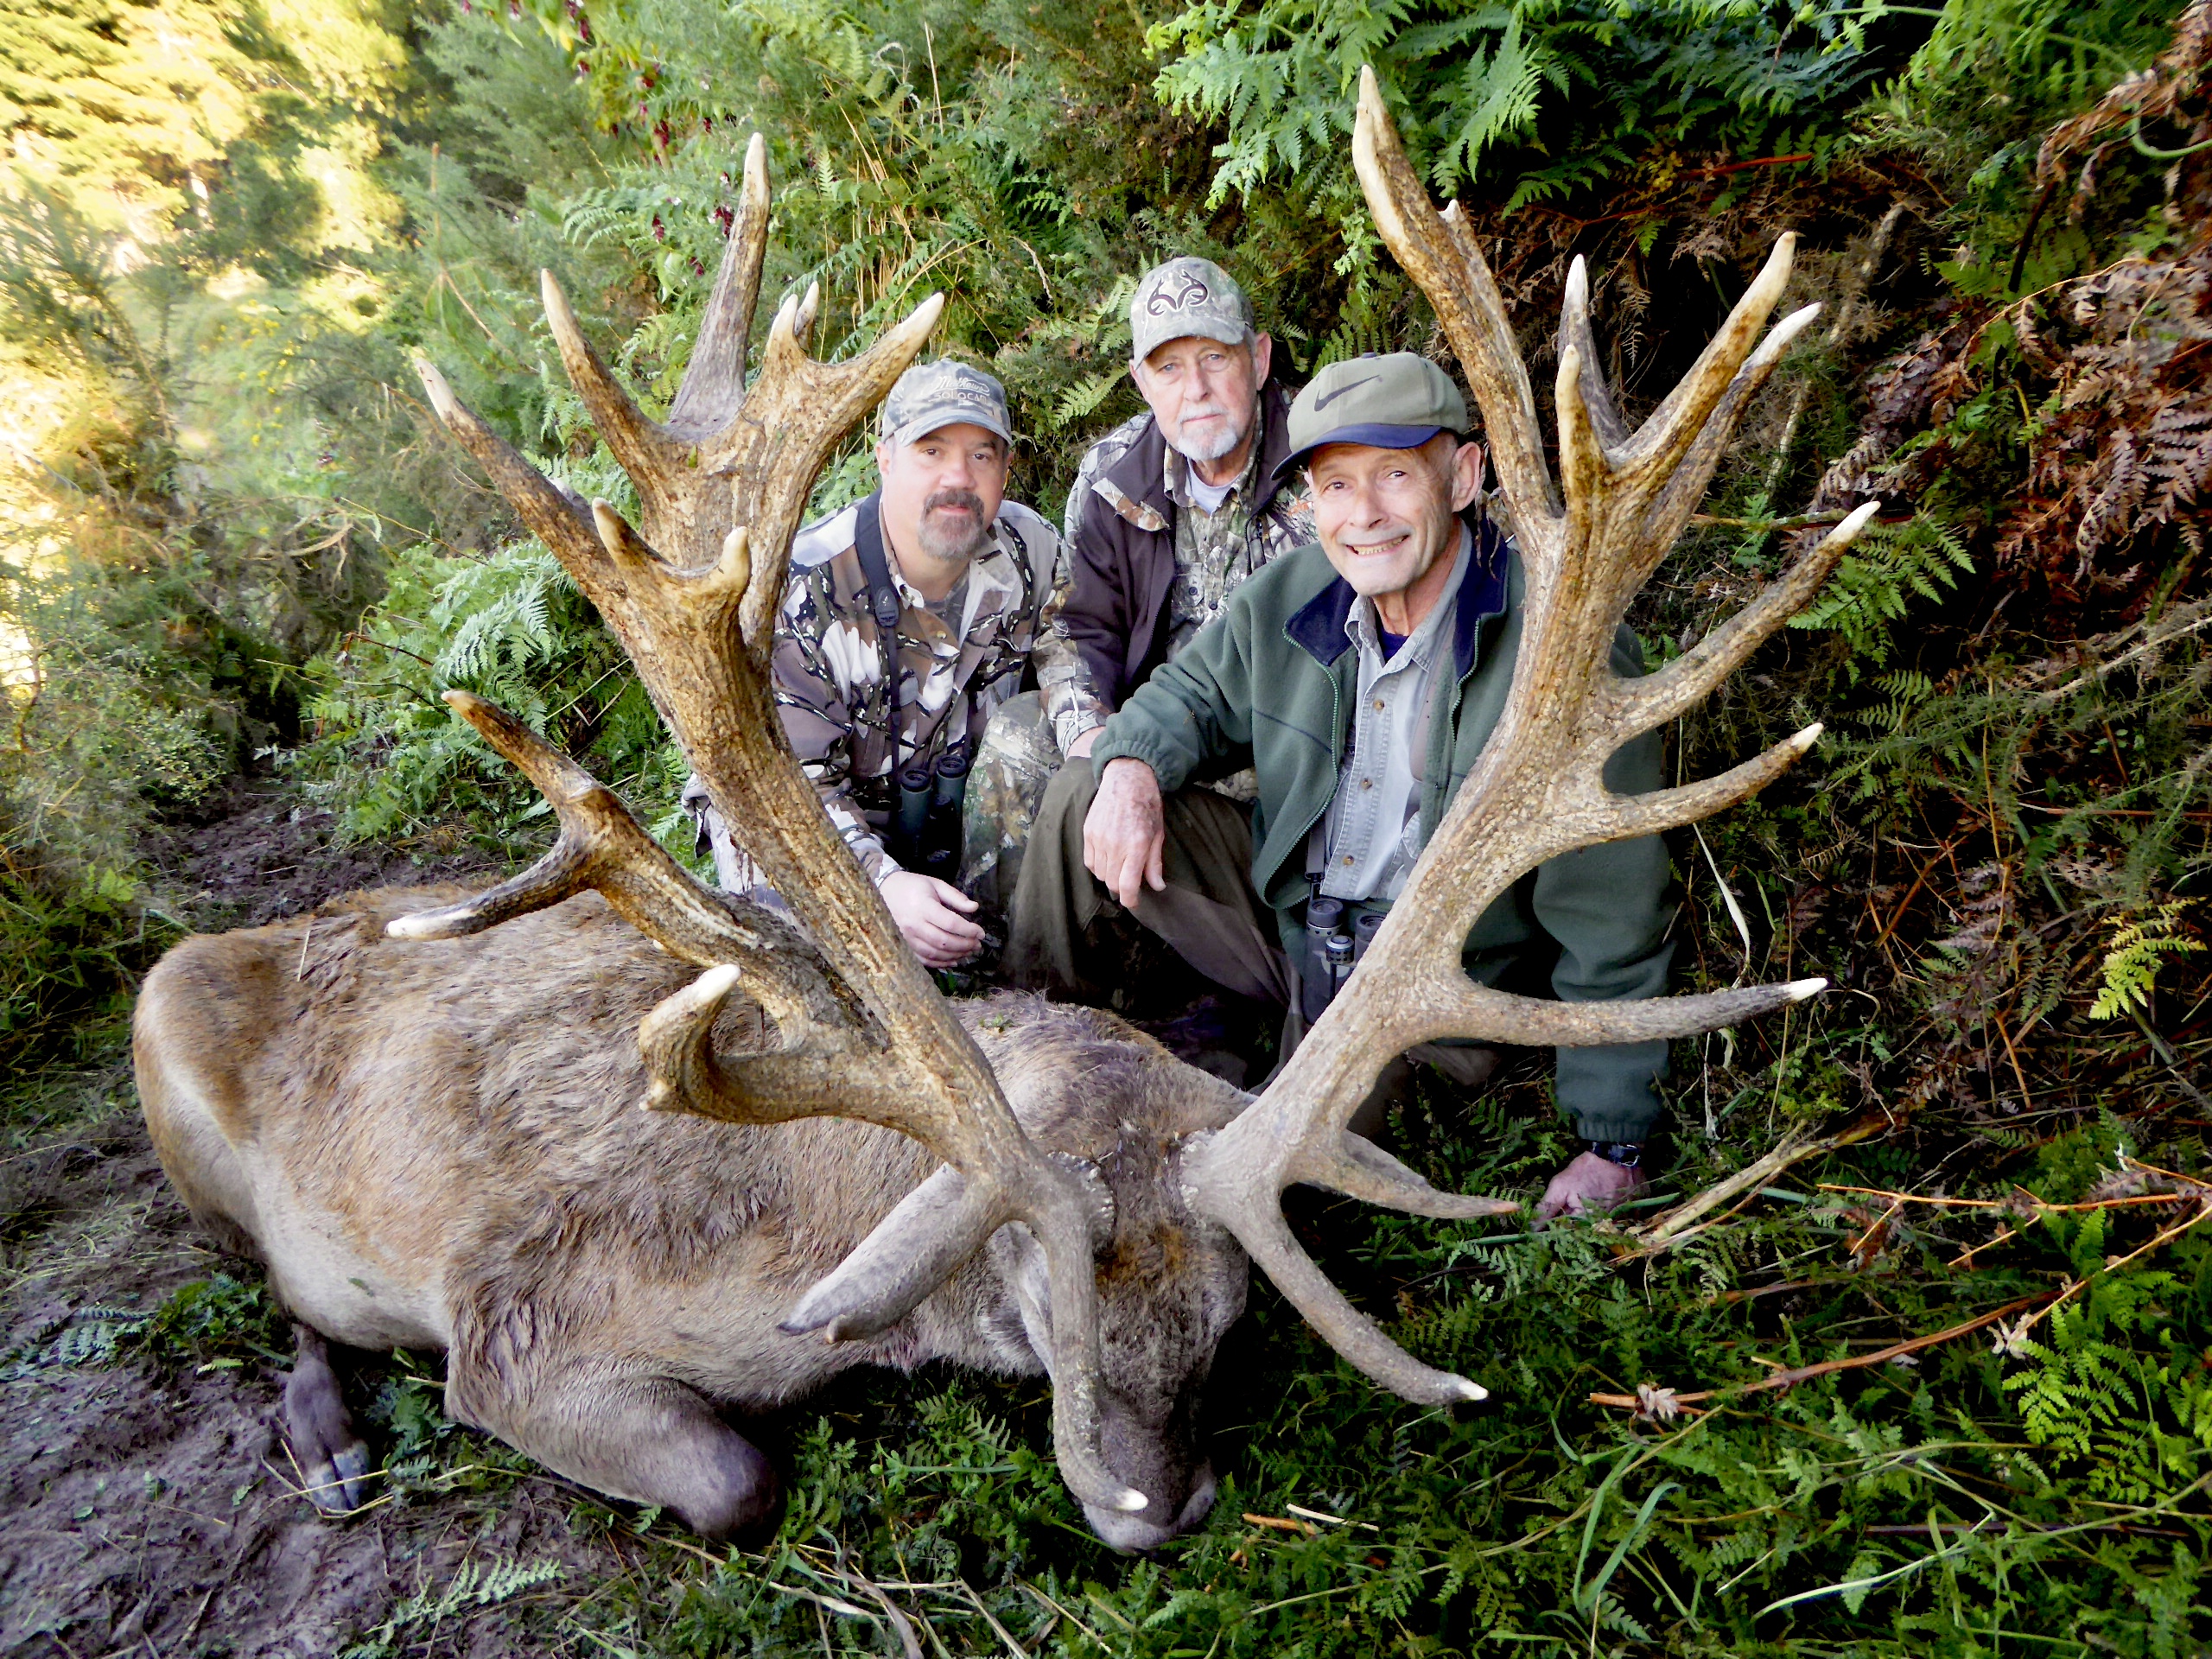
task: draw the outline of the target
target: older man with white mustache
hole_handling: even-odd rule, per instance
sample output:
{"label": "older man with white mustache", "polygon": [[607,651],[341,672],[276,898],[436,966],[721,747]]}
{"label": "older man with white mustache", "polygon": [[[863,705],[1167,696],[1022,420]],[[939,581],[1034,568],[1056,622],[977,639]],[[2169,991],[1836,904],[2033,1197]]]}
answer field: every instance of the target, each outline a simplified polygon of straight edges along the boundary
{"label": "older man with white mustache", "polygon": [[[1483,449],[1471,439],[1465,399],[1435,364],[1403,353],[1341,361],[1323,370],[1292,405],[1283,475],[1303,475],[1319,535],[1240,586],[1212,623],[1128,698],[1064,781],[1070,809],[1053,839],[1033,838],[1016,900],[1008,959],[1029,982],[1079,995],[1112,990],[1107,922],[1125,913],[1226,992],[1285,1007],[1286,1053],[1348,975],[1479,755],[1504,705],[1522,627],[1522,575],[1512,543],[1482,511]],[[1672,950],[1665,932],[1669,857],[1656,836],[1585,849],[1540,867],[1474,923],[1462,953],[1469,976],[1490,984],[1510,976],[1572,1001],[1661,995]],[[1641,1189],[1643,1145],[1659,1111],[1666,1043],[1559,1050],[1556,1099],[1588,1146],[1552,1179],[1539,1207],[1544,1216],[1610,1208]],[[1649,734],[1624,745],[1607,770],[1611,787],[1632,794],[1660,786],[1660,741]],[[1467,1087],[1485,1080],[1497,1057],[1486,1048],[1427,1044],[1412,1052]],[[1192,782],[1242,765],[1253,767],[1257,796],[1249,814]],[[1402,1061],[1352,1127],[1370,1133],[1406,1077]],[[1624,627],[1612,653],[1616,673],[1641,674],[1642,647]]]}
{"label": "older man with white mustache", "polygon": [[1147,406],[1086,452],[1065,506],[1063,556],[1034,658],[1039,696],[1010,703],[987,734],[969,793],[969,864],[963,885],[1007,903],[1030,823],[1063,760],[1087,755],[1103,723],[1154,668],[1179,653],[1252,573],[1312,536],[1312,518],[1299,491],[1275,476],[1286,448],[1289,392],[1272,378],[1275,355],[1241,286],[1212,261],[1181,255],[1145,273],[1131,298],[1132,378]]}

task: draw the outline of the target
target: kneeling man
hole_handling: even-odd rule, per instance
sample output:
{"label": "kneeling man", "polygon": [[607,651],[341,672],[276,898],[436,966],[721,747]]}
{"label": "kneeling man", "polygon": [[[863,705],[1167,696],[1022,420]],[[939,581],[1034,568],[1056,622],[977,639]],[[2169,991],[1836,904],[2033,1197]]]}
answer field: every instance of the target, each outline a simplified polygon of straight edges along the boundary
{"label": "kneeling man", "polygon": [[[772,660],[775,703],[792,750],[853,855],[874,881],[910,947],[928,968],[948,969],[970,957],[984,941],[973,901],[957,887],[968,771],[989,718],[1016,692],[1035,641],[1059,549],[1058,536],[1033,510],[1006,498],[1012,432],[1002,385],[991,375],[955,361],[911,366],[886,398],[875,458],[881,485],[860,502],[802,530],[794,539]],[[695,775],[683,793],[723,888],[772,899],[743,847],[743,827],[723,824]]]}
{"label": "kneeling man", "polygon": [[[1061,990],[1096,990],[1092,926],[1111,896],[1194,968],[1232,992],[1287,1005],[1288,1039],[1325,1000],[1308,958],[1309,921],[1357,935],[1360,918],[1388,909],[1495,725],[1509,690],[1522,623],[1522,575],[1512,543],[1480,512],[1483,450],[1469,438],[1465,403],[1441,369],[1410,353],[1345,360],[1324,370],[1293,404],[1284,474],[1303,470],[1319,537],[1252,575],[1184,652],[1155,671],[1103,728],[1086,769],[1076,762],[1056,782],[1020,877],[1008,955],[1017,973]],[[1656,836],[1585,849],[1541,866],[1476,921],[1463,953],[1471,976],[1491,984],[1522,963],[1549,960],[1551,988],[1565,1001],[1661,995],[1672,950],[1664,934],[1668,856]],[[1665,1042],[1558,1050],[1557,1100],[1590,1147],[1551,1181],[1539,1210],[1546,1215],[1609,1208],[1642,1187],[1641,1145],[1657,1113]],[[1608,785],[1626,794],[1660,787],[1659,740],[1649,735],[1628,744],[1608,766]],[[1255,767],[1258,795],[1249,812],[1190,781],[1244,763]],[[1487,1074],[1487,1050],[1428,1045],[1414,1052],[1467,1083]],[[1641,674],[1641,646],[1624,627],[1613,652],[1617,673]]]}

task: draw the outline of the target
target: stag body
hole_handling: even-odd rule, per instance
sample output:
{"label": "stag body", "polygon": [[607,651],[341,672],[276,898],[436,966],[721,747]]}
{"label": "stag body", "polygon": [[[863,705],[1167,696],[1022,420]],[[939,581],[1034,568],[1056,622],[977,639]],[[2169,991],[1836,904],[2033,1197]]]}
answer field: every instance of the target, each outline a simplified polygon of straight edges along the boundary
{"label": "stag body", "polygon": [[[838,1344],[779,1330],[779,1319],[934,1170],[935,1160],[907,1136],[837,1118],[747,1127],[639,1109],[648,1085],[634,1036],[640,1018],[694,976],[588,894],[459,942],[387,939],[388,922],[464,895],[417,888],[356,895],[313,919],[191,941],[168,956],[146,984],[137,1018],[137,1073],[157,1151],[197,1217],[266,1262],[273,1289],[304,1325],[343,1344],[447,1349],[449,1411],[596,1490],[676,1510],[702,1533],[722,1536],[764,1518],[776,1495],[767,1464],[713,1408],[786,1404],[858,1364],[913,1367],[936,1358],[1002,1376],[1044,1371],[1052,1302],[1040,1254],[1024,1230],[1009,1226],[903,1319],[873,1336]],[[1203,1518],[1214,1489],[1195,1439],[1196,1408],[1216,1342],[1243,1306],[1247,1265],[1227,1233],[1191,1217],[1172,1173],[1182,1137],[1226,1121],[1243,1099],[1109,1015],[1012,997],[963,1009],[1025,1130],[1048,1149],[1098,1169],[1113,1201],[1113,1227],[1098,1254],[1103,1452],[1116,1474],[1149,1499],[1142,1515],[1092,1512],[1108,1542],[1145,1548]],[[311,1484],[342,1483],[351,1433],[321,1402],[294,1401],[287,1419]]]}

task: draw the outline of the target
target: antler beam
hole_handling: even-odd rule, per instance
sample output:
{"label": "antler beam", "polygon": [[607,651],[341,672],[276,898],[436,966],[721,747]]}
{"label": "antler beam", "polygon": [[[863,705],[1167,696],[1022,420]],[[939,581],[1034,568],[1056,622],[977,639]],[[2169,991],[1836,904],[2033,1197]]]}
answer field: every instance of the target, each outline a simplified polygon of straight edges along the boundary
{"label": "antler beam", "polygon": [[1282,1223],[1279,1196],[1291,1182],[1310,1182],[1415,1214],[1475,1215],[1497,1206],[1442,1194],[1344,1128],[1382,1065],[1416,1043],[1449,1035],[1503,1043],[1583,1046],[1690,1035],[1783,1007],[1826,988],[1820,979],[1691,997],[1567,1006],[1472,985],[1459,964],[1466,929],[1526,871],[1576,849],[1681,825],[1738,803],[1777,778],[1818,740],[1817,724],[1713,779],[1628,798],[1605,787],[1604,766],[1621,744],[1693,707],[1815,594],[1876,509],[1863,505],[1728,625],[1649,680],[1622,681],[1609,668],[1612,639],[1625,610],[1688,523],[1738,420],[1817,307],[1799,309],[1758,340],[1789,276],[1794,238],[1786,235],[1699,360],[1642,427],[1631,433],[1611,401],[1587,316],[1587,273],[1578,257],[1566,284],[1555,384],[1561,486],[1547,467],[1532,385],[1496,283],[1457,202],[1438,213],[1404,153],[1371,70],[1362,70],[1354,162],[1382,239],[1432,302],[1472,387],[1517,532],[1526,596],[1512,687],[1496,728],[1357,970],[1260,1101],[1185,1160],[1198,1207],[1233,1231],[1300,1312],[1352,1364],[1408,1398],[1431,1403],[1484,1397],[1473,1382],[1425,1366],[1390,1342],[1309,1260]]}

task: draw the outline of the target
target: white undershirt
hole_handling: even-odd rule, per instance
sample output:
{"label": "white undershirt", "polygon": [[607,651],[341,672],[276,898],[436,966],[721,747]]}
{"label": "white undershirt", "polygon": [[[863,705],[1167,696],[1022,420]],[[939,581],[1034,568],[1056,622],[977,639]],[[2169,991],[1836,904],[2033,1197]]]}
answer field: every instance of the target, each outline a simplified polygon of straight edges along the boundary
{"label": "white undershirt", "polygon": [[1186,464],[1185,486],[1192,505],[1208,515],[1217,513],[1235,486],[1236,480],[1217,486],[1207,483],[1198,473],[1196,467]]}

